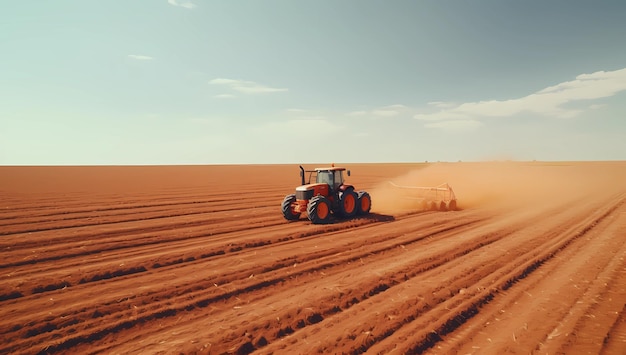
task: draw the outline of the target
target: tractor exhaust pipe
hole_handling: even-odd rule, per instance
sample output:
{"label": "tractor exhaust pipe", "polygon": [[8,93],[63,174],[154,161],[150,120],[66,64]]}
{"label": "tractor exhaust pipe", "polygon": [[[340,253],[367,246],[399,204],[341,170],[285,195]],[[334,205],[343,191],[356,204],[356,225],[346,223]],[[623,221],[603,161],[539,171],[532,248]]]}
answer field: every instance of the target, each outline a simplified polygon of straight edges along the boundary
{"label": "tractor exhaust pipe", "polygon": [[305,185],[305,172],[304,168],[300,165],[299,167],[301,171],[300,172],[301,181],[301,185]]}

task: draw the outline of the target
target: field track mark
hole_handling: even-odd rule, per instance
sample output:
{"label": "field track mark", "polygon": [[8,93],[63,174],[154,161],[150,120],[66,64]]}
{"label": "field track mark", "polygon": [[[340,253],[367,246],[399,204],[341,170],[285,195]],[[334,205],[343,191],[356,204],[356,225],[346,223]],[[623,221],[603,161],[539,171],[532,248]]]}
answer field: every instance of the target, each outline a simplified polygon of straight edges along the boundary
{"label": "field track mark", "polygon": [[[268,328],[278,329],[277,333],[267,337],[267,340],[277,338],[283,337],[292,333],[295,329],[299,329],[309,324],[313,324],[327,316],[335,313],[341,310],[339,306],[330,306],[337,303],[342,304],[342,307],[350,307],[389,288],[384,284],[378,284],[369,289],[357,288],[359,291],[353,293],[341,295],[339,300],[334,296],[330,299],[325,299],[321,301],[329,309],[324,309],[317,313],[299,315],[300,311],[296,310],[281,313],[278,318],[283,319],[294,319],[287,325],[277,321],[273,318],[269,320],[265,320],[256,326],[260,328]],[[339,268],[347,263],[354,262],[362,258],[372,258],[367,255],[379,255],[376,253],[363,251],[361,256],[357,255],[348,255],[348,260],[329,260],[327,264],[319,264],[320,269],[317,270],[308,268],[291,274],[288,280],[284,280],[284,284],[281,283],[282,288],[292,288],[303,283],[294,282],[301,276],[316,272],[331,275],[333,268]],[[261,291],[261,288],[252,290],[248,290],[240,295],[246,295],[247,302],[255,302],[255,298],[251,291]],[[423,238],[429,238],[440,233],[451,232],[447,230],[433,234],[428,233]],[[228,299],[236,304],[240,302],[235,299],[236,296]],[[233,334],[232,338],[240,340],[239,334]],[[227,305],[220,305],[219,308],[227,308]],[[396,245],[393,249],[400,250]],[[462,227],[470,227],[470,225],[465,225]],[[213,315],[210,317],[217,317],[217,315]],[[370,287],[367,284],[363,287]],[[197,315],[204,318],[204,315]],[[409,272],[409,269],[403,271]]]}
{"label": "field track mark", "polygon": [[603,346],[601,350],[600,354],[604,355],[619,354],[626,346],[626,305],[625,303],[616,320],[611,327],[609,332],[604,339]]}
{"label": "field track mark", "polygon": [[[333,294],[319,301],[318,312],[313,314],[305,314],[299,315],[299,309],[286,310],[279,314],[279,319],[292,319],[286,325],[284,321],[276,321],[275,316],[257,321],[256,325],[252,324],[247,325],[248,330],[254,334],[256,329],[279,329],[277,333],[264,335],[265,342],[284,337],[296,330],[318,322],[328,316],[350,308],[400,283],[405,278],[432,268],[437,265],[424,264],[423,260],[416,260],[415,264],[400,266],[403,268],[388,272],[390,276],[381,279],[377,277],[374,283],[370,280],[353,285],[338,294]],[[385,265],[388,258],[393,258],[393,254],[406,252],[400,246],[405,245],[409,248],[412,244],[410,240],[399,241],[396,237],[388,241],[396,245],[386,252],[366,253],[366,250],[362,251],[362,256],[356,255],[343,262],[335,261],[327,265],[323,265],[321,270],[312,270],[317,274],[324,274],[324,278],[333,276],[333,268],[341,268],[341,264],[357,263],[359,260],[369,265],[376,261]],[[434,243],[442,238],[458,234],[458,229],[442,231],[441,234],[433,235],[427,233],[418,239],[422,242]],[[299,276],[304,276],[309,273],[306,269],[304,273],[291,274],[289,283],[281,284],[283,289],[287,287],[291,289],[299,285],[291,280]],[[240,334],[236,332],[219,341],[224,344],[241,341]],[[433,259],[440,263],[446,262],[447,258],[452,258],[456,256],[447,252],[442,252],[441,256]],[[245,293],[246,299],[248,303],[261,302],[268,302],[271,300],[257,299],[250,293]],[[401,234],[414,238],[415,233],[406,233],[406,228]],[[481,247],[480,243],[471,245],[467,243],[469,248]],[[468,225],[460,230],[468,230],[476,226]],[[459,250],[457,254],[467,254],[469,250]],[[285,298],[279,294],[275,297],[279,299]],[[211,319],[219,316],[215,314],[211,314]],[[220,305],[220,308],[226,308],[226,305]],[[209,315],[197,315],[204,318]],[[223,330],[219,336],[225,336]],[[318,321],[311,321],[310,316]],[[390,251],[396,251],[390,255]],[[272,294],[280,292],[276,290]],[[316,288],[312,283],[311,287]],[[420,243],[416,239],[415,243]]]}
{"label": "field track mark", "polygon": [[[56,260],[67,257],[72,257],[128,248],[145,245],[162,243],[164,241],[155,233],[193,227],[208,227],[212,225],[211,221],[189,221],[181,223],[175,218],[161,218],[162,223],[154,225],[137,225],[137,223],[128,223],[128,227],[123,227],[116,224],[98,232],[94,236],[94,231],[90,228],[76,227],[80,229],[70,238],[61,238],[65,244],[53,245],[47,248],[54,252],[50,255],[34,259],[17,258],[17,260],[0,265],[0,269],[10,267],[35,264],[41,262]],[[249,219],[247,225],[242,225],[239,221],[231,219],[218,227],[199,235],[198,237],[212,236],[232,232],[262,228],[284,224],[283,220],[275,219],[268,221],[266,215]],[[116,241],[109,243],[96,244],[87,251],[84,241],[95,237],[104,240],[114,237],[121,237]],[[74,241],[77,247],[82,247],[83,251],[58,255],[54,251],[67,250],[70,241]],[[129,241],[129,236],[137,236],[138,233],[146,240],[142,242]],[[190,238],[185,235],[172,236],[170,240],[180,240]],[[29,255],[31,251],[27,250],[25,256]],[[163,221],[165,219],[171,219],[171,222]]]}
{"label": "field track mark", "polygon": [[[52,203],[46,204],[44,199],[35,199],[24,202],[20,199],[14,200],[24,205],[11,204],[5,208],[0,210],[0,220],[12,219],[36,216],[53,216],[58,214],[88,212],[100,212],[156,207],[169,207],[180,204],[213,203],[233,202],[233,196],[244,194],[255,201],[268,200],[282,200],[284,194],[281,190],[273,189],[268,191],[251,188],[250,191],[242,189],[220,193],[201,193],[184,195],[173,195],[169,196],[162,193],[158,195],[150,194],[112,197],[108,194],[100,198],[86,197],[82,194],[77,194],[74,200],[66,197],[60,208],[58,196],[50,197]],[[211,197],[201,198],[207,195]],[[261,198],[253,198],[257,195]]]}
{"label": "field track mark", "polygon": [[[345,307],[349,307],[359,302],[355,302],[354,300],[365,299],[375,295],[378,293],[383,291],[390,286],[383,283],[372,286],[373,288],[368,291],[366,291],[359,296],[358,292],[356,297],[348,295],[344,297],[344,301],[340,301],[340,304],[345,303]],[[393,241],[397,244],[393,247],[396,249],[400,249],[398,246],[405,244],[407,245],[418,240],[426,239],[431,237],[427,234],[419,237],[413,241],[408,240],[402,241]],[[296,329],[302,327],[301,325],[302,320],[290,326],[287,326],[284,331],[279,331],[278,336],[283,336],[289,334],[289,329]],[[412,275],[412,272],[421,272],[418,267],[412,266],[410,267],[406,267],[404,271],[405,275],[407,274]],[[336,307],[333,307],[323,312],[325,314],[329,314],[337,312],[340,308]],[[253,289],[247,289],[244,293],[248,299],[252,300],[252,294],[249,292]],[[296,278],[298,274],[304,275],[308,272],[316,271],[314,270],[308,270],[291,276]],[[410,226],[413,222],[410,220],[410,216],[406,216],[406,224]],[[471,248],[481,247],[488,243],[484,242],[470,247]],[[263,283],[264,287],[276,285],[272,283]],[[322,266],[325,268],[332,266],[336,266],[336,262],[330,265]],[[467,254],[469,250],[465,251],[461,251],[460,254]],[[403,235],[406,234],[406,230],[402,232],[399,232]],[[356,257],[353,257],[352,261],[357,261]],[[254,288],[254,290],[260,290],[263,288]],[[454,230],[449,233],[454,235]],[[459,256],[457,255],[453,255],[452,258]],[[326,302],[324,303],[334,304],[330,302]],[[183,293],[189,296],[189,293]],[[398,224],[398,221],[393,223]],[[263,277],[262,275],[257,276],[259,277]],[[305,323],[309,321],[304,320]],[[373,226],[367,226],[373,228]],[[430,267],[426,267],[427,270]],[[322,269],[320,269],[326,271],[328,270]]]}
{"label": "field track mark", "polygon": [[[328,229],[337,230],[348,228],[355,223],[360,223],[364,225],[375,223],[379,220],[377,217],[350,221],[343,224],[332,225],[330,226],[317,226],[318,231],[312,234],[308,233],[304,235],[299,234],[299,238],[315,235],[315,234],[328,232]],[[63,283],[62,287],[53,287],[54,285],[45,286],[45,291],[52,291],[61,288],[68,288],[70,285]],[[281,227],[286,229],[294,229],[298,225],[286,223],[283,220]],[[124,276],[124,273],[115,271],[111,272],[112,276]],[[255,235],[254,231],[245,230],[246,234]],[[102,279],[108,279],[108,277],[96,277],[98,281]],[[230,251],[237,254],[240,249],[235,249]],[[258,247],[258,245],[251,245],[245,248]],[[188,262],[192,262],[196,261],[192,257],[191,260],[185,260]],[[291,239],[291,238],[282,240],[283,242]],[[218,253],[215,255],[220,255],[224,253]],[[144,268],[139,271],[146,271]],[[232,240],[232,236],[227,238]],[[144,252],[146,251],[138,253],[141,254],[146,253]],[[242,239],[240,235],[239,240]],[[115,255],[119,257],[119,254]],[[383,221],[387,219],[383,219]]]}
{"label": "field track mark", "polygon": [[[626,203],[623,203],[618,212],[612,215],[613,219],[606,218],[596,229],[586,243],[580,242],[581,246],[577,250],[578,254],[588,254],[577,258],[575,254],[568,258],[564,258],[567,263],[565,270],[572,270],[576,260],[586,260],[588,255],[603,255],[607,257],[589,268],[586,263],[578,267],[579,272],[571,272],[571,278],[578,286],[574,290],[584,290],[582,294],[572,301],[570,308],[559,321],[557,317],[559,323],[541,343],[540,351],[551,353],[567,353],[573,351],[592,353],[599,353],[604,346],[612,328],[606,324],[614,324],[619,320],[618,312],[626,303],[626,244],[626,238],[623,238],[626,227]],[[569,335],[568,342],[551,336],[558,333]]]}
{"label": "field track mark", "polygon": [[[147,315],[138,321],[148,321],[154,318],[149,314],[156,313],[158,320],[168,314],[174,315],[183,311],[189,311],[197,307],[202,308],[208,307],[211,304],[226,299],[232,299],[240,294],[246,294],[285,281],[283,275],[278,275],[272,282],[272,279],[267,279],[270,275],[264,276],[260,275],[257,279],[249,279],[245,276],[242,280],[241,286],[234,284],[237,288],[226,293],[218,294],[209,298],[201,295],[207,293],[207,289],[211,291],[222,291],[233,287],[226,285],[220,285],[220,289],[216,290],[212,285],[207,285],[202,288],[195,287],[198,295],[196,296],[189,292],[177,290],[181,293],[180,300],[175,304],[181,304],[180,308],[176,309],[172,309],[167,306],[163,309],[151,309]],[[321,269],[336,266],[337,263],[341,264],[349,261],[336,261],[329,264],[323,264],[313,267]],[[111,323],[115,319],[119,319],[120,314],[112,314],[108,317],[101,309],[99,318],[104,317],[111,318]],[[291,275],[290,278],[297,278],[298,274],[303,275],[315,271],[312,269],[303,269],[303,270]],[[159,299],[163,298],[170,299],[172,303],[177,300],[167,296],[151,295],[150,299]],[[54,329],[54,332],[63,330],[51,321],[47,329]],[[126,323],[122,328],[131,327],[130,323]],[[103,319],[94,319],[94,322],[100,323]],[[81,328],[89,326],[84,323],[80,323]],[[348,255],[342,258],[355,258],[357,257]],[[284,271],[277,270],[275,273],[284,274]],[[258,279],[265,276],[265,279],[259,283]],[[118,328],[112,328],[104,331],[105,333]],[[132,317],[133,312],[131,310],[130,315],[121,318]],[[133,303],[139,302],[138,298]],[[195,300],[189,303],[189,299]],[[31,337],[29,340],[34,341]],[[369,254],[369,251],[364,254]]]}
{"label": "field track mark", "polygon": [[[543,353],[570,353],[562,348],[558,348],[568,336],[573,334],[574,325],[579,323],[588,324],[590,319],[583,314],[603,314],[601,310],[591,311],[597,307],[617,308],[607,303],[612,297],[616,303],[615,295],[601,296],[611,291],[611,285],[615,285],[619,290],[621,284],[613,277],[620,268],[624,269],[624,247],[626,242],[606,231],[620,229],[614,222],[619,210],[624,208],[624,202],[617,204],[622,206],[600,220],[590,231],[574,239],[569,246],[547,261],[534,273],[517,286],[500,292],[495,300],[482,308],[479,313],[451,335],[446,337],[433,349],[433,353],[501,353],[505,351],[507,342],[501,339],[508,339],[508,346]],[[602,266],[587,267],[586,262],[587,258],[583,253],[590,255],[601,253],[610,255],[612,250],[622,250],[604,261]],[[577,331],[578,336],[586,334],[598,334],[598,330]],[[605,332],[600,331],[598,343],[602,342]],[[552,348],[543,348],[545,343],[552,343]],[[626,291],[620,298],[623,303],[626,299]],[[595,302],[598,297],[606,299],[600,303]],[[588,352],[597,354],[599,347]],[[570,290],[566,296],[561,294],[563,290]],[[584,348],[573,346],[580,352]]]}
{"label": "field track mark", "polygon": [[[371,216],[329,225],[319,226],[310,225],[306,232],[288,233],[298,225],[287,223],[281,219],[275,219],[274,223],[261,222],[257,223],[252,219],[246,227],[232,220],[220,228],[208,233],[202,228],[190,228],[188,223],[178,226],[174,225],[170,228],[178,234],[174,236],[166,237],[143,233],[139,235],[128,236],[110,241],[100,237],[99,243],[94,245],[94,249],[88,249],[84,247],[84,240],[76,242],[57,245],[46,249],[49,256],[30,260],[23,260],[1,266],[0,269],[30,264],[36,266],[21,271],[15,271],[11,273],[12,277],[19,278],[23,274],[37,274],[37,267],[40,263],[42,268],[46,273],[69,268],[77,268],[85,262],[81,258],[92,255],[98,254],[98,264],[90,263],[89,267],[95,267],[110,260],[114,263],[119,260],[134,259],[141,255],[152,258],[156,255],[164,254],[163,258],[147,265],[143,262],[136,263],[136,268],[157,268],[189,261],[237,252],[241,250],[259,247],[296,238],[310,237],[325,233],[377,223],[390,221],[389,217],[372,214]],[[257,228],[267,229],[272,226],[271,235],[277,236],[259,239]],[[46,262],[75,259],[74,264],[62,263],[56,263],[51,266]],[[187,250],[178,255],[171,252],[172,249],[179,250],[184,246]],[[237,243],[232,242],[234,233],[238,234]],[[69,250],[80,250],[80,252],[66,252]],[[52,290],[56,288],[43,286]],[[164,252],[164,245],[168,246]],[[54,254],[55,248],[59,251]],[[280,231],[287,233],[281,235]],[[117,270],[112,272],[120,274]],[[265,216],[261,216],[263,222]],[[127,274],[122,271],[121,275]],[[41,278],[39,273],[36,277]],[[70,286],[66,284],[62,287]]]}
{"label": "field track mark", "polygon": [[[559,237],[554,239],[548,238],[548,242],[526,254],[529,259],[513,269],[504,273],[491,287],[475,293],[470,291],[465,294],[473,294],[470,298],[457,302],[453,298],[435,308],[440,310],[436,316],[430,318],[428,323],[431,331],[421,331],[415,332],[416,329],[423,329],[424,323],[413,324],[405,329],[402,334],[393,334],[405,339],[420,339],[419,341],[411,344],[407,342],[398,349],[408,353],[421,353],[433,347],[443,339],[442,337],[455,331],[478,313],[482,307],[497,298],[502,292],[508,293],[513,286],[530,275],[545,263],[553,258],[575,241],[585,235],[610,215],[624,203],[624,197],[620,196],[607,206],[597,209],[591,214],[586,213],[586,218],[579,219],[579,222],[561,232]],[[412,332],[412,337],[403,337],[406,332]],[[387,345],[387,352],[395,346]],[[453,290],[453,294],[459,294],[459,290]],[[383,349],[377,346],[374,350],[379,351]]]}
{"label": "field track mark", "polygon": [[[225,205],[225,207],[212,205],[207,207],[203,210],[191,212],[181,212],[174,209],[160,210],[161,214],[150,211],[144,213],[145,217],[138,217],[139,213],[135,210],[130,210],[125,214],[89,214],[85,216],[73,217],[66,214],[58,215],[64,218],[41,220],[26,219],[26,221],[14,223],[8,223],[0,227],[0,236],[24,233],[30,233],[82,227],[98,227],[105,225],[129,222],[134,222],[157,219],[201,215],[209,215],[215,213],[226,212],[230,212],[254,209],[265,209],[269,212],[273,205],[269,204],[249,206],[243,207],[231,204]],[[105,220],[106,217],[118,217],[117,219],[113,218],[109,220]],[[173,208],[177,206],[169,206]]]}
{"label": "field track mark", "polygon": [[[568,245],[566,240],[565,245],[557,246],[537,257],[537,250],[541,249],[540,244],[527,247],[514,264],[503,264],[504,268],[488,266],[499,264],[481,259],[476,259],[476,251],[456,259],[441,270],[435,269],[399,284],[396,292],[394,287],[384,292],[385,296],[375,297],[361,307],[362,311],[358,313],[348,310],[346,315],[339,313],[331,318],[332,325],[343,329],[354,337],[342,338],[341,343],[322,345],[315,347],[303,347],[305,342],[312,344],[320,344],[312,335],[325,324],[312,326],[311,330],[292,338],[294,342],[271,344],[263,352],[285,351],[291,347],[307,352],[326,351],[336,347],[345,349],[350,344],[361,343],[351,350],[356,353],[364,351],[387,352],[394,348],[399,339],[416,339],[416,334],[421,334],[419,343],[400,343],[398,351],[403,352],[413,349],[416,353],[423,351],[440,341],[440,336],[452,332],[466,319],[470,318],[496,295],[527,276],[558,251],[560,247]],[[406,299],[402,304],[390,304],[387,300],[415,289],[419,289],[426,298]],[[596,215],[592,218],[587,218],[585,223],[580,223],[583,232],[568,231],[578,238],[590,226],[607,215]],[[435,286],[429,291],[430,284],[423,284],[422,279],[429,280],[441,279],[443,285]],[[588,217],[588,211],[578,215],[570,216],[570,220],[578,222],[584,217]],[[374,329],[360,328],[354,324],[375,324]],[[405,315],[412,314],[401,320],[390,315],[398,312]],[[499,255],[493,255],[493,248],[498,246],[493,243],[492,252],[485,255],[497,260]],[[500,240],[510,243],[517,240],[512,236]],[[467,274],[473,262],[478,271]],[[360,334],[369,334],[362,342]],[[561,230],[558,225],[553,227],[556,231]],[[480,271],[479,265],[483,265],[484,271]],[[347,320],[349,324],[342,324],[342,320]],[[480,287],[470,288],[472,284]],[[541,241],[540,235],[536,240]],[[435,273],[442,273],[438,277]]]}
{"label": "field track mark", "polygon": [[276,201],[281,198],[277,196],[269,197],[265,195],[260,195],[251,207],[248,203],[244,208],[239,200],[229,199],[217,200],[213,198],[200,200],[196,199],[190,200],[188,199],[178,202],[147,203],[146,202],[119,205],[119,201],[115,201],[116,205],[108,207],[93,207],[93,204],[108,206],[101,201],[86,204],[83,200],[78,207],[71,208],[65,207],[61,208],[57,207],[51,207],[40,212],[34,212],[32,208],[25,209],[24,214],[9,213],[10,210],[0,210],[0,235],[8,234],[7,227],[25,225],[41,222],[52,222],[68,221],[85,218],[108,216],[121,216],[137,214],[137,211],[155,209],[163,211],[175,211],[181,208],[185,209],[203,207],[201,206],[212,207],[216,211],[222,211],[247,210],[253,208],[265,208],[276,207]]}

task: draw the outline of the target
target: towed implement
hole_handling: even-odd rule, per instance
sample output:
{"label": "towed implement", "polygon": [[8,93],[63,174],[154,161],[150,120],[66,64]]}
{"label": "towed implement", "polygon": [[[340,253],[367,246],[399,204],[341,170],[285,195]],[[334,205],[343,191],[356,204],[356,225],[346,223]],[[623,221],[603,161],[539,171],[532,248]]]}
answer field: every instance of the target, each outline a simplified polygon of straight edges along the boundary
{"label": "towed implement", "polygon": [[[368,192],[355,190],[353,186],[345,183],[343,174],[345,170],[350,177],[350,171],[340,167],[335,167],[333,163],[331,167],[317,168],[313,170],[306,170],[300,165],[301,186],[296,187],[294,194],[290,194],[285,197],[281,205],[281,211],[286,220],[298,220],[302,213],[306,213],[309,220],[314,224],[328,223],[332,215],[348,218],[369,213],[371,208],[371,198]],[[308,181],[305,181],[305,173],[309,173]],[[313,177],[315,182],[311,183]]]}
{"label": "towed implement", "polygon": [[457,200],[453,190],[448,183],[444,183],[438,186],[432,187],[410,186],[406,186],[398,185],[393,182],[389,181],[389,184],[405,199],[413,200],[419,204],[423,210],[445,211],[457,209]]}

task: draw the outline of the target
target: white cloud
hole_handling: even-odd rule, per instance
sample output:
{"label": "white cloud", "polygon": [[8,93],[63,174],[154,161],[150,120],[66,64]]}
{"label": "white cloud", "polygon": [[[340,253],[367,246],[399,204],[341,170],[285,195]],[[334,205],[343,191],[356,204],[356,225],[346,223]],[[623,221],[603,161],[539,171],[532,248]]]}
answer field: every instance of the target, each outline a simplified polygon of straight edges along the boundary
{"label": "white cloud", "polygon": [[247,94],[260,94],[265,93],[284,92],[289,90],[285,88],[274,88],[262,85],[255,82],[249,81],[239,80],[220,78],[215,78],[217,79],[210,80],[209,83],[215,85],[222,85],[227,86],[236,91]]}
{"label": "white cloud", "polygon": [[567,108],[563,105],[576,101],[585,100],[592,100],[612,96],[626,89],[626,69],[607,72],[601,71],[590,74],[581,74],[574,80],[558,84],[541,90],[524,97],[500,101],[496,100],[462,103],[464,104],[449,106],[441,102],[433,102],[429,104],[442,109],[437,112],[416,114],[413,118],[429,121],[456,120],[472,120],[485,117],[508,117],[525,112],[561,118],[569,118],[581,114],[581,110]]}
{"label": "white cloud", "polygon": [[229,94],[220,94],[213,96],[213,98],[220,99],[231,99],[236,97],[235,95]]}
{"label": "white cloud", "polygon": [[154,58],[150,56],[142,55],[133,54],[129,54],[128,57],[132,59],[139,60],[153,60]]}
{"label": "white cloud", "polygon": [[291,108],[289,109],[284,110],[291,113],[302,113],[307,112],[307,110],[294,108]]}
{"label": "white cloud", "polygon": [[167,0],[169,4],[174,6],[181,7],[188,9],[192,9],[196,7],[197,6],[190,1],[171,0]]}

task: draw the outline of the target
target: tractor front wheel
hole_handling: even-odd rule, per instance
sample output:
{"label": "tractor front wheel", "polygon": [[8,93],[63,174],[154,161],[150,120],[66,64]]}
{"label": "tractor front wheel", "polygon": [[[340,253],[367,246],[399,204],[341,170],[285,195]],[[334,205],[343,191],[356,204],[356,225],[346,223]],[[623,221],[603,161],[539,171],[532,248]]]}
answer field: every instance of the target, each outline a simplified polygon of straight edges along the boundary
{"label": "tractor front wheel", "polygon": [[357,197],[357,213],[360,215],[364,215],[369,213],[371,208],[371,198],[368,192],[363,191],[359,191]]}
{"label": "tractor front wheel", "polygon": [[296,202],[296,199],[295,194],[290,194],[285,197],[281,205],[281,210],[285,219],[290,220],[298,220],[300,217],[300,213],[295,212],[292,206],[292,204]]}
{"label": "tractor front wheel", "polygon": [[356,193],[351,189],[340,193],[339,194],[339,210],[340,214],[344,217],[349,218],[353,217],[357,212],[357,203],[358,197]]}
{"label": "tractor front wheel", "polygon": [[307,214],[310,221],[315,224],[321,224],[328,223],[330,219],[331,209],[330,201],[323,196],[319,195],[320,196],[316,196],[309,200],[307,207]]}

